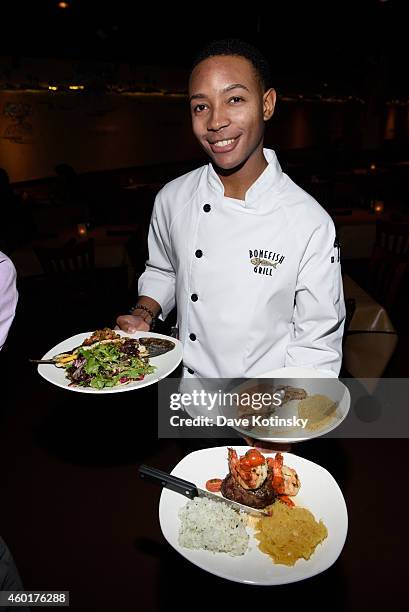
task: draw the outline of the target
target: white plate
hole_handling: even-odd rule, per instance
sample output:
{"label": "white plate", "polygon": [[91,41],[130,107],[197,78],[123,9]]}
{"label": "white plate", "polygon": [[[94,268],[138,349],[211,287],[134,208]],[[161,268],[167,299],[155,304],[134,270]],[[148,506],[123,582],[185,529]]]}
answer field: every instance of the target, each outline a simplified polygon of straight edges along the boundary
{"label": "white plate", "polygon": [[[59,368],[52,364],[39,364],[38,371],[41,376],[49,382],[59,387],[72,391],[84,393],[94,393],[101,394],[122,392],[129,391],[153,384],[164,378],[168,375],[178,366],[182,359],[183,355],[183,351],[181,342],[174,338],[152,332],[136,332],[132,335],[119,330],[114,330],[121,336],[130,338],[149,337],[170,340],[175,343],[175,347],[170,351],[162,355],[149,359],[150,364],[156,366],[155,370],[152,374],[146,375],[144,379],[115,387],[109,387],[101,389],[95,389],[90,387],[74,386],[70,386],[70,382],[65,373],[65,369]],[[87,332],[78,334],[59,343],[45,354],[41,359],[49,359],[60,353],[67,352],[80,345],[87,338],[91,336],[93,332]]]}
{"label": "white plate", "polygon": [[[160,497],[159,513],[160,525],[164,536],[171,546],[185,558],[202,569],[223,578],[237,582],[255,585],[277,585],[290,583],[306,579],[325,571],[336,561],[344,546],[348,528],[348,517],[345,501],[339,486],[329,472],[319,465],[290,453],[283,453],[285,465],[296,469],[301,481],[301,488],[295,499],[297,505],[309,509],[314,515],[316,520],[322,519],[328,530],[328,536],[317,548],[309,560],[300,559],[291,567],[273,563],[270,557],[259,550],[255,539],[253,530],[248,528],[250,535],[249,548],[246,554],[239,557],[232,557],[224,553],[215,553],[203,550],[193,550],[181,547],[178,542],[178,537],[180,522],[177,511],[188,502],[184,496],[164,488]],[[215,447],[194,452],[183,458],[172,471],[174,475],[194,483],[203,489],[208,478],[223,477],[228,473],[227,456],[227,447]],[[250,448],[247,446],[234,447],[239,455],[243,455]]]}
{"label": "white plate", "polygon": [[327,370],[321,370],[313,368],[301,367],[283,367],[260,374],[255,378],[332,378],[336,379],[337,377],[334,372],[331,372]]}
{"label": "white plate", "polygon": [[[274,428],[274,435],[268,435],[267,427],[259,427],[255,429],[245,429],[238,427],[233,428],[247,436],[261,441],[286,443],[299,442],[319,437],[332,431],[344,421],[349,411],[351,400],[349,389],[334,375],[316,369],[288,367],[270,371],[254,378],[263,378],[274,379],[276,384],[291,384],[291,386],[304,388],[309,396],[316,394],[326,395],[337,403],[334,419],[325,427],[315,430],[308,430],[305,435],[300,436],[295,429],[293,437],[288,429]],[[298,410],[292,403],[287,411],[285,403],[282,408],[276,410],[276,415],[282,418],[298,417]],[[229,392],[243,392],[253,384],[251,380],[233,389],[229,389]],[[225,416],[238,416],[230,409],[222,411]]]}

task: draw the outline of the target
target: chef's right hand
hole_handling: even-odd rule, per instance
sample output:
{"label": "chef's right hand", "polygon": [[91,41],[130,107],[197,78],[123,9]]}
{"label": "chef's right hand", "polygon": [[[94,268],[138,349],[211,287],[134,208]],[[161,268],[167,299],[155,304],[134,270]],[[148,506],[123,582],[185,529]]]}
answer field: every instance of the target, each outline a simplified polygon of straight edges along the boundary
{"label": "chef's right hand", "polygon": [[251,447],[256,448],[261,452],[266,454],[274,452],[291,452],[292,447],[291,443],[273,443],[261,441],[250,437],[243,436],[243,437],[247,444]]}
{"label": "chef's right hand", "polygon": [[128,333],[133,333],[137,331],[150,331],[150,326],[146,320],[142,317],[133,315],[120,315],[116,320],[118,328]]}

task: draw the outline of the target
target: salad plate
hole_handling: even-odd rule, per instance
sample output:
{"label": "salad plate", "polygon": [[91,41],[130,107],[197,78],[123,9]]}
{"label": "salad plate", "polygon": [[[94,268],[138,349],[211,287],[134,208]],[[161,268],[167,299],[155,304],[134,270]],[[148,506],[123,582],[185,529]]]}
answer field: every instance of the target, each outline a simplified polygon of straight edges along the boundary
{"label": "salad plate", "polygon": [[[274,563],[269,556],[261,552],[257,544],[253,529],[247,528],[250,536],[248,550],[244,555],[233,557],[221,552],[212,552],[208,550],[184,548],[179,542],[180,519],[177,513],[188,502],[183,496],[169,489],[163,489],[160,500],[159,517],[162,532],[167,541],[176,551],[193,564],[208,572],[231,581],[254,585],[276,585],[292,583],[317,575],[333,565],[341,553],[346,539],[348,528],[348,513],[343,495],[333,476],[322,466],[291,453],[283,453],[284,463],[296,470],[301,482],[301,488],[295,499],[296,506],[304,507],[311,511],[318,522],[321,518],[328,530],[328,536],[316,549],[309,560],[299,559],[293,567]],[[171,472],[175,476],[194,483],[202,489],[209,478],[224,478],[228,470],[228,447],[222,446],[195,451],[184,457]],[[248,446],[233,447],[240,456],[249,450]]]}
{"label": "salad plate", "polygon": [[[174,344],[174,348],[163,354],[149,358],[149,366],[153,366],[153,372],[145,374],[142,380],[132,380],[122,384],[100,388],[76,385],[68,378],[66,368],[58,367],[54,364],[39,364],[38,373],[46,380],[52,384],[70,391],[85,393],[102,394],[130,391],[156,383],[170,374],[181,362],[183,355],[182,343],[175,338],[152,332],[137,332],[130,334],[119,329],[114,332],[123,338],[137,339],[146,338],[170,341]],[[61,342],[48,351],[41,360],[52,360],[57,354],[68,353],[80,345],[94,333],[92,331],[75,335]],[[83,347],[87,349],[92,347]]]}

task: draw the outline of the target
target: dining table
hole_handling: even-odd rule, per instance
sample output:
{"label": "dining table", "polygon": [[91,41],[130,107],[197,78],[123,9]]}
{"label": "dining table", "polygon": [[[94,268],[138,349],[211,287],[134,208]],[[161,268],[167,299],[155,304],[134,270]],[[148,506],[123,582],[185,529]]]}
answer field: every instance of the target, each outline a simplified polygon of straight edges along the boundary
{"label": "dining table", "polygon": [[354,378],[376,379],[382,376],[396,348],[398,340],[398,334],[385,308],[380,304],[352,278],[347,274],[343,274],[344,299],[352,299],[355,303],[355,309],[347,331],[344,346],[344,367]]}
{"label": "dining table", "polygon": [[376,224],[378,220],[389,221],[400,221],[405,222],[409,221],[407,213],[403,212],[399,207],[389,206],[388,203],[381,200],[374,200],[371,207],[362,208],[358,207],[347,207],[328,210],[328,212],[332,218],[336,227],[337,237],[340,243],[342,260],[348,260],[369,259],[372,253],[375,244],[376,234]]}

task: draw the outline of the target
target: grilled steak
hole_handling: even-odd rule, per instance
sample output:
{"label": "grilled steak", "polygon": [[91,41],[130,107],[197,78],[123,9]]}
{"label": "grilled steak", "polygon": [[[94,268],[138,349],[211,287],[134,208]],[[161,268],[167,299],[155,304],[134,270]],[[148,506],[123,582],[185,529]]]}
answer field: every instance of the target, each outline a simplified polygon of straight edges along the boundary
{"label": "grilled steak", "polygon": [[262,486],[255,490],[249,490],[245,489],[235,480],[231,474],[228,474],[223,481],[221,488],[221,493],[226,498],[254,508],[262,509],[274,502],[276,496],[272,486],[272,473],[269,469],[268,475]]}
{"label": "grilled steak", "polygon": [[285,393],[282,403],[283,405],[289,401],[294,400],[301,400],[307,398],[307,392],[301,388],[297,388],[286,385],[279,385],[274,390],[275,392],[280,391],[284,391]]}

